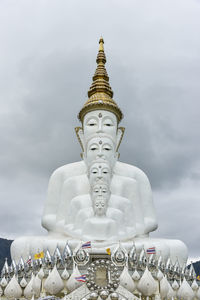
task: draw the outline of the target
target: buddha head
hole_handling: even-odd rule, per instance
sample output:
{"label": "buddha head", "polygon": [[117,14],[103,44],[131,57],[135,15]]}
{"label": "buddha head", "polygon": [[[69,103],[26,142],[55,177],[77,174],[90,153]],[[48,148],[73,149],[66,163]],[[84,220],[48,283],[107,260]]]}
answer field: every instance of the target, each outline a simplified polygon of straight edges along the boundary
{"label": "buddha head", "polygon": [[94,135],[85,143],[84,148],[85,146],[85,150],[83,153],[83,158],[87,166],[90,166],[95,160],[100,159],[107,161],[108,161],[111,167],[114,167],[115,163],[118,158],[118,154],[116,151],[116,146],[115,141],[110,138],[111,137],[107,135],[97,136],[99,135]]}
{"label": "buddha head", "polygon": [[102,180],[101,182],[97,183],[93,186],[91,186],[91,196],[93,204],[94,212],[95,216],[102,216],[106,215],[107,206],[110,196],[110,190],[108,184]]}
{"label": "buddha head", "polygon": [[91,186],[100,181],[103,180],[107,183],[110,184],[112,176],[112,170],[109,163],[105,159],[101,158],[98,158],[92,162],[88,169],[88,175],[89,181]]}

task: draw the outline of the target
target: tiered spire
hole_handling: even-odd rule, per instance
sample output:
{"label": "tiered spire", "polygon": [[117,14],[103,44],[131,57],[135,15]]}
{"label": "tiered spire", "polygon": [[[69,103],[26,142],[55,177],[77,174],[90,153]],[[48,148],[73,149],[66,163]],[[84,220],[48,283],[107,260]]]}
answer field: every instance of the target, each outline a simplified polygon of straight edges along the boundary
{"label": "tiered spire", "polygon": [[88,92],[88,96],[89,98],[86,103],[85,103],[78,116],[79,120],[83,121],[85,114],[91,111],[100,109],[107,110],[112,112],[116,115],[118,122],[120,122],[123,116],[121,111],[114,100],[112,99],[113,95],[113,92],[111,87],[109,83],[109,79],[105,66],[106,61],[106,57],[104,51],[104,41],[102,37],[101,37],[99,41],[99,50],[97,56],[96,63],[97,61],[97,67],[94,75],[92,84]]}
{"label": "tiered spire", "polygon": [[93,77],[93,82],[88,92],[88,96],[89,98],[94,94],[98,92],[102,92],[106,94],[112,98],[113,96],[113,92],[111,88],[109,83],[109,79],[105,66],[106,61],[106,57],[104,51],[104,45],[103,47],[104,41],[102,37],[101,37],[99,41],[99,50],[96,61],[97,63],[97,67],[95,73]]}

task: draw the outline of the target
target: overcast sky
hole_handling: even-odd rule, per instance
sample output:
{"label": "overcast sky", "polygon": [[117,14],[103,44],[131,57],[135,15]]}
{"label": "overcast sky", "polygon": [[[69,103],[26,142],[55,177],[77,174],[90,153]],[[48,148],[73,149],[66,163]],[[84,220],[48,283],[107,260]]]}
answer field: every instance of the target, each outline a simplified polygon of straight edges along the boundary
{"label": "overcast sky", "polygon": [[96,59],[99,37],[103,34],[107,59],[107,69],[114,94],[114,98],[124,113],[124,118],[121,124],[127,128],[120,150],[121,160],[137,166],[146,172],[151,182],[159,224],[159,229],[151,236],[180,239],[188,245],[190,257],[200,257],[200,72],[200,1],[190,0],[104,0],[98,1],[54,0],[0,0],[0,166],[0,237],[9,238],[30,234],[45,234],[41,226],[41,217],[49,178],[54,169],[62,165],[79,160],[81,151],[75,135],[74,127],[79,125],[77,115],[83,104],[87,99],[87,94],[96,66]]}

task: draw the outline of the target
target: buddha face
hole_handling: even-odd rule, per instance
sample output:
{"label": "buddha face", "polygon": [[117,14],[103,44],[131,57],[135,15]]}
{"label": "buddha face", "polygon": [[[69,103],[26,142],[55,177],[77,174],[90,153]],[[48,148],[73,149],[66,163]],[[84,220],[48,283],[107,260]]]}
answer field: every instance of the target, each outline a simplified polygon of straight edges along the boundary
{"label": "buddha face", "polygon": [[97,216],[105,216],[106,214],[106,208],[105,201],[103,200],[97,200],[96,202],[95,200],[94,209],[94,215]]}
{"label": "buddha face", "polygon": [[89,175],[88,173],[89,180],[91,185],[94,185],[96,181],[97,182],[101,180],[103,180],[109,184],[110,183],[112,174],[110,166],[106,161],[100,160],[96,160],[91,166],[89,169]]}
{"label": "buddha face", "polygon": [[118,127],[116,115],[111,112],[103,110],[97,110],[88,113],[85,115],[83,123],[83,128],[85,140],[89,140],[88,139],[91,135],[98,134],[107,134],[111,136],[114,140],[116,140],[117,130]]}
{"label": "buddha face", "polygon": [[92,200],[94,204],[94,211],[95,215],[100,216],[102,216],[106,214],[107,204],[110,197],[110,192],[109,188],[107,184],[99,183],[101,184],[95,184],[91,192]]}
{"label": "buddha face", "polygon": [[84,153],[84,159],[87,165],[89,166],[95,160],[99,158],[106,160],[110,163],[111,166],[115,166],[114,165],[116,161],[117,154],[115,151],[115,146],[113,141],[108,137],[105,136],[101,138],[99,137],[95,137],[89,140],[89,141],[86,146],[86,150]]}

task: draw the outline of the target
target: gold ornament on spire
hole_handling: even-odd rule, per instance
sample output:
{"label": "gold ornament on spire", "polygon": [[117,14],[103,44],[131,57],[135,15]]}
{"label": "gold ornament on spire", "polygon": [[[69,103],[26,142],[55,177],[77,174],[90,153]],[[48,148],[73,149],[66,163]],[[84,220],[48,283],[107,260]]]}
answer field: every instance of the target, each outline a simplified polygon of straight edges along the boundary
{"label": "gold ornament on spire", "polygon": [[108,74],[105,68],[106,58],[104,51],[104,41],[102,37],[101,37],[99,41],[99,49],[96,61],[97,63],[97,67],[94,75],[92,84],[88,92],[88,99],[81,110],[78,115],[79,120],[82,122],[85,115],[87,113],[91,111],[98,110],[105,110],[110,111],[116,115],[118,122],[120,122],[123,117],[123,115],[120,109],[117,104],[113,99],[113,92],[111,87],[110,87]]}

